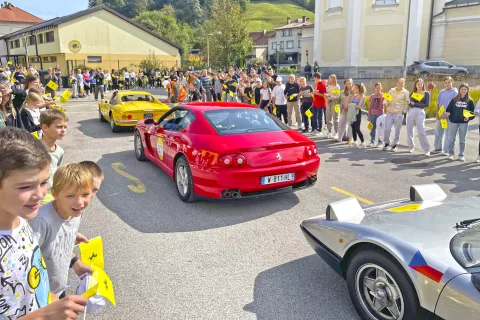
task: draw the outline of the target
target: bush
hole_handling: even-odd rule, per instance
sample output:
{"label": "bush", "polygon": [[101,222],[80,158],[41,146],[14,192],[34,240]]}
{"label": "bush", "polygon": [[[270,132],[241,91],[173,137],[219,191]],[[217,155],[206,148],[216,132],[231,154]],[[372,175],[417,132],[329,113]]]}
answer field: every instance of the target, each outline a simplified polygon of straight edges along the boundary
{"label": "bush", "polygon": [[287,74],[293,74],[297,72],[297,70],[295,68],[283,67],[278,70],[278,73]]}

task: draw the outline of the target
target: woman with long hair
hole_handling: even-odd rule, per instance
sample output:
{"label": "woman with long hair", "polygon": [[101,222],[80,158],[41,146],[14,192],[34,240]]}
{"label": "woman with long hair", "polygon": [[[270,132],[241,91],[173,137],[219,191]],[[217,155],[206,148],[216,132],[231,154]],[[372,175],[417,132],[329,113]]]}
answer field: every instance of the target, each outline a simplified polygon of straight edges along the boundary
{"label": "woman with long hair", "polygon": [[342,143],[344,135],[348,137],[348,144],[353,144],[353,137],[350,124],[348,126],[348,120],[347,116],[348,112],[349,99],[352,94],[353,80],[351,79],[345,79],[344,82],[344,88],[340,96],[340,110],[338,130],[338,136],[337,141]]}
{"label": "woman with long hair", "polygon": [[378,83],[376,83],[374,88],[375,92],[369,98],[370,106],[368,112],[368,122],[372,123],[373,127],[370,134],[371,138],[370,147],[377,147],[376,139],[379,138],[379,143],[382,139],[383,141],[382,137],[377,137],[376,133],[377,131],[377,120],[384,114],[385,104],[384,105],[385,100],[383,97],[382,89],[382,85],[379,81]]}
{"label": "woman with long hair", "polygon": [[[353,93],[350,99],[351,103],[351,107],[353,104],[355,109],[356,114],[355,117],[355,121],[351,124],[354,144],[360,148],[365,148],[364,137],[361,131],[361,115],[362,117],[361,109],[363,108],[365,101],[365,95],[366,89],[363,83],[353,85],[352,93]],[[357,142],[357,135],[360,139],[361,143],[359,145]]]}
{"label": "woman with long hair", "polygon": [[457,133],[459,138],[459,161],[464,162],[466,157],[464,155],[466,143],[466,138],[468,130],[468,124],[470,120],[474,119],[474,116],[470,117],[465,114],[466,110],[473,114],[474,110],[474,101],[469,95],[469,88],[468,84],[462,84],[459,88],[459,94],[453,99],[450,102],[444,115],[449,118],[449,126],[448,130],[449,140],[449,159],[454,160],[454,152]]}
{"label": "woman with long hair", "polygon": [[326,117],[326,121],[328,133],[327,138],[331,138],[336,139],[338,138],[339,114],[335,112],[335,105],[339,104],[340,94],[336,93],[333,93],[333,91],[340,91],[340,87],[337,83],[337,78],[335,74],[331,74],[328,78],[327,95]]}
{"label": "woman with long hair", "polygon": [[413,89],[410,95],[409,109],[406,116],[407,132],[407,142],[410,153],[414,152],[414,128],[417,127],[419,141],[421,146],[424,151],[426,156],[430,156],[430,145],[427,138],[425,130],[425,124],[424,124],[426,116],[425,109],[429,106],[430,100],[430,93],[425,90],[425,85],[423,79],[417,79],[414,84]]}

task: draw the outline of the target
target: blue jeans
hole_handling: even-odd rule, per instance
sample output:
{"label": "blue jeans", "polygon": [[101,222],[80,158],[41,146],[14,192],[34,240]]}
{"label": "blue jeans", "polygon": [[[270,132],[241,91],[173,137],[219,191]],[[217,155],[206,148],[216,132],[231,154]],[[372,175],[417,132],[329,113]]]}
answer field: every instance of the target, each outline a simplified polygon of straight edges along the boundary
{"label": "blue jeans", "polygon": [[376,139],[376,127],[377,119],[382,115],[370,115],[370,121],[373,125],[373,128],[370,133],[371,139],[371,143],[375,143]]}
{"label": "blue jeans", "polygon": [[320,132],[322,131],[323,119],[324,112],[324,108],[318,108],[313,106],[310,110],[312,111],[313,115],[311,119],[312,123],[312,132],[316,130]]}
{"label": "blue jeans", "polygon": [[439,151],[443,150],[444,152],[448,152],[449,150],[449,136],[448,131],[450,126],[450,122],[447,119],[449,127],[447,129],[443,129],[439,120],[436,121],[435,134],[434,147],[435,151]]}
{"label": "blue jeans", "polygon": [[459,144],[460,149],[459,156],[464,156],[465,147],[466,143],[466,137],[468,130],[468,122],[464,123],[455,123],[449,122],[448,132],[449,138],[449,147],[448,151],[450,155],[454,155],[455,142],[457,133],[458,131],[459,139]]}

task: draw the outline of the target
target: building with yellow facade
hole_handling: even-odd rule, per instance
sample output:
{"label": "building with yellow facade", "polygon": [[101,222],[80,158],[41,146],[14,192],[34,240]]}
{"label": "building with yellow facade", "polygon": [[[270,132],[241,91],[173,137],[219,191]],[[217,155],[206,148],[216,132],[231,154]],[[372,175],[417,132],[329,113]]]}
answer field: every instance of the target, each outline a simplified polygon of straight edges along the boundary
{"label": "building with yellow facade", "polygon": [[26,65],[33,65],[38,69],[42,70],[59,65],[62,70],[70,71],[81,65],[93,68],[118,69],[125,67],[129,69],[137,69],[140,61],[151,54],[155,55],[165,67],[180,67],[181,58],[180,53],[180,47],[176,44],[109,8],[102,5],[78,12],[74,14],[49,20],[0,37],[0,41],[5,41],[7,45],[7,58],[14,55],[19,64]]}

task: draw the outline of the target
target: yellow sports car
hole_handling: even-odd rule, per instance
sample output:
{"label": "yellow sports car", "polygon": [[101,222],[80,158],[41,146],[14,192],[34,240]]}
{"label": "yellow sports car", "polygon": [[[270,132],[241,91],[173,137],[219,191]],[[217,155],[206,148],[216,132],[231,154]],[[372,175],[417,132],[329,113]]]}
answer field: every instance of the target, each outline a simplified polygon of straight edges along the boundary
{"label": "yellow sports car", "polygon": [[147,118],[158,119],[171,108],[160,101],[151,94],[147,92],[135,91],[126,91],[124,92],[120,92],[110,101],[105,99],[99,102],[99,118],[101,122],[110,122],[112,132],[116,133],[120,131],[121,127],[129,127],[134,128],[139,120],[142,120]]}

